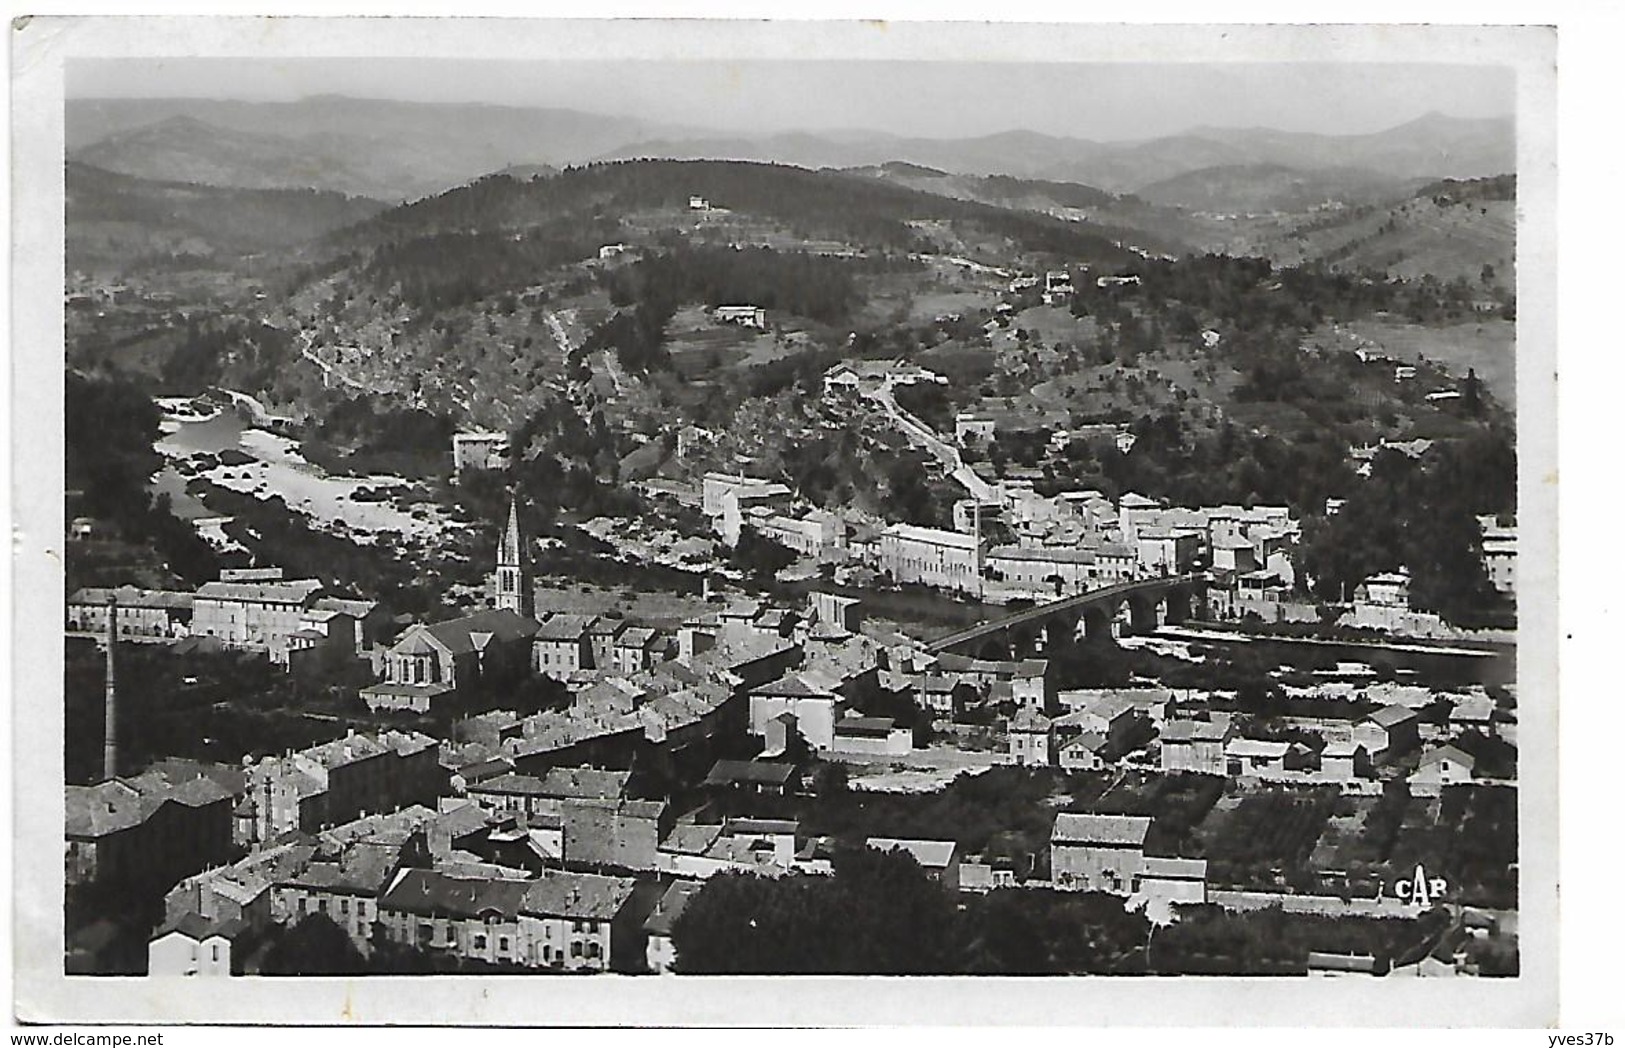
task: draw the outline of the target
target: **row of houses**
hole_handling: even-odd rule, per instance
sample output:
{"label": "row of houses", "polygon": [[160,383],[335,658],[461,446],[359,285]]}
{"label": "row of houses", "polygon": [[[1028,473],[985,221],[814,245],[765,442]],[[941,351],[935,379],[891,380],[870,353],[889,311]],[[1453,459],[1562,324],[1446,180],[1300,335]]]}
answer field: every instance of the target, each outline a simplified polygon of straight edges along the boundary
{"label": "row of houses", "polygon": [[340,927],[363,956],[371,955],[380,941],[429,953],[506,967],[566,971],[634,970],[642,955],[639,927],[643,915],[631,905],[637,882],[631,878],[563,868],[544,860],[517,865],[492,860],[492,847],[513,836],[509,821],[469,805],[444,811],[416,805],[386,818],[363,819],[317,835],[304,834],[183,881],[165,896],[165,920],[149,942],[149,975],[228,975],[242,971],[243,949],[277,925],[290,926],[319,914]]}
{"label": "row of houses", "polygon": [[105,636],[109,607],[116,608],[116,633],[119,640],[170,643],[187,638],[208,638],[226,648],[264,653],[277,663],[295,668],[306,660],[329,658],[356,659],[382,640],[390,626],[388,613],[376,602],[325,595],[320,580],[286,580],[280,568],[224,569],[219,580],[205,583],[192,593],[123,587],[78,589],[66,601],[66,630],[70,635]]}

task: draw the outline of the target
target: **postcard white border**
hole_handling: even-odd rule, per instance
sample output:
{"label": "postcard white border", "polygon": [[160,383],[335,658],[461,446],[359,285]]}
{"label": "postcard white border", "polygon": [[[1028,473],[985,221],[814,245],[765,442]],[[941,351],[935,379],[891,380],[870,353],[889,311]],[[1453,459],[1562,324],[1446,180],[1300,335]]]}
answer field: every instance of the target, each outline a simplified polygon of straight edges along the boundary
{"label": "postcard white border", "polygon": [[[13,29],[13,492],[17,543],[13,585],[44,612],[13,617],[14,693],[29,700],[14,706],[14,783],[30,803],[14,807],[15,1009],[19,1018],[43,1021],[365,1024],[712,1025],[1068,1024],[1142,1026],[1543,1026],[1555,1021],[1557,1005],[1556,462],[1555,33],[1518,27],[1040,25],[955,23],[558,21],[403,19],[40,19]],[[1076,979],[930,978],[494,978],[238,979],[207,985],[183,980],[64,977],[61,973],[62,811],[62,782],[61,608],[62,462],[62,68],[68,57],[223,55],[340,58],[357,55],[532,60],[594,57],[723,59],[967,60],[1023,62],[1248,61],[1454,62],[1513,66],[1518,72],[1519,212],[1520,693],[1521,976],[1514,980]]]}

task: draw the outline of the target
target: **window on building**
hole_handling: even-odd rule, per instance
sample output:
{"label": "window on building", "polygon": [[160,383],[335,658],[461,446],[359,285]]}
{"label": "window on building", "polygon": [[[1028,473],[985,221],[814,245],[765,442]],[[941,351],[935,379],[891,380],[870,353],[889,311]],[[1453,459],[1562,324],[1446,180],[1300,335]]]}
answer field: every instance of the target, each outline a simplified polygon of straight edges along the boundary
{"label": "window on building", "polygon": [[487,942],[487,937],[483,934],[475,934],[473,937],[473,948],[476,950],[482,950],[486,948]]}
{"label": "window on building", "polygon": [[212,962],[217,964],[221,961],[220,950],[220,946],[217,944],[211,944],[211,956]]}
{"label": "window on building", "polygon": [[510,951],[510,938],[506,936],[500,936],[498,942],[498,950],[502,953],[506,953]]}

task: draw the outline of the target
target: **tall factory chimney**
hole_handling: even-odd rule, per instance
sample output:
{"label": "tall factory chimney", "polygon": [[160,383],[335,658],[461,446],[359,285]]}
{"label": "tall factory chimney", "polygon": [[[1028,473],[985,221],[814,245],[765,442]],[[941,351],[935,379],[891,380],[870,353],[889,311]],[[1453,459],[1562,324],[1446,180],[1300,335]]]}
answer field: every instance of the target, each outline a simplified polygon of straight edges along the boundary
{"label": "tall factory chimney", "polygon": [[117,600],[115,595],[109,594],[107,606],[105,682],[104,780],[111,780],[117,775],[115,655],[117,624]]}

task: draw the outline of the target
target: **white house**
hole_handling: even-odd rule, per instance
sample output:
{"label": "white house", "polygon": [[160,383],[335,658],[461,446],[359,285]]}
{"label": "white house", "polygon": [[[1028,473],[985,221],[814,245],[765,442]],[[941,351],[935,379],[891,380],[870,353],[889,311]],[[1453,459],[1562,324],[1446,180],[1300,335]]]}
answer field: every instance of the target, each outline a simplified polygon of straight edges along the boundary
{"label": "white house", "polygon": [[148,945],[148,976],[232,976],[232,942],[248,927],[244,921],[235,918],[221,922],[210,921],[193,912],[161,928]]}

